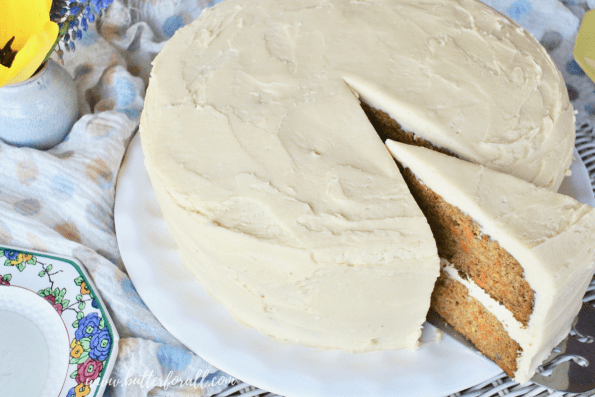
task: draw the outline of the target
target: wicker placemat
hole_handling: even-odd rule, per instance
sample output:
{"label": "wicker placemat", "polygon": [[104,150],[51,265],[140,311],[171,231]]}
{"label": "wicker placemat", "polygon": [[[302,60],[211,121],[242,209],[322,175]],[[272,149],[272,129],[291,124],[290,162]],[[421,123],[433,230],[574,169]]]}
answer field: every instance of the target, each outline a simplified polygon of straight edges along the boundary
{"label": "wicker placemat", "polygon": [[[486,397],[495,396],[518,397],[543,397],[547,396],[556,397],[586,397],[595,396],[595,392],[584,394],[578,394],[558,392],[530,382],[520,385],[502,372],[493,378],[463,391],[452,394],[446,397]],[[577,136],[575,145],[589,173],[592,188],[595,194],[595,135],[593,123],[586,116],[577,129]],[[240,382],[219,393],[215,397],[281,397],[277,395],[244,383]],[[591,302],[595,307],[595,277],[594,277],[583,300],[585,302]]]}

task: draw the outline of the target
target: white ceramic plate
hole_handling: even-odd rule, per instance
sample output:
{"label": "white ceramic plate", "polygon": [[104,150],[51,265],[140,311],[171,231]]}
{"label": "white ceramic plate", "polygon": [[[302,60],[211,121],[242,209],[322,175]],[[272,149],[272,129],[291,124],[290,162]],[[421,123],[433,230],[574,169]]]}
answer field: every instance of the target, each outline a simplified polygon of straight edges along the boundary
{"label": "white ceramic plate", "polygon": [[[115,208],[115,222],[120,251],[129,274],[144,302],[167,329],[191,350],[213,365],[233,376],[260,388],[286,396],[420,396],[443,396],[475,385],[499,374],[501,369],[487,359],[465,348],[446,335],[440,342],[432,341],[435,334],[432,325],[424,325],[423,345],[415,352],[402,350],[357,354],[316,349],[282,344],[236,322],[221,305],[208,295],[181,262],[162,216],[146,170],[139,135],[131,143],[118,178]],[[586,170],[580,160],[573,164],[573,175],[565,181],[564,191],[593,204],[593,199]]]}
{"label": "white ceramic plate", "polygon": [[76,259],[57,256],[0,245],[0,397],[74,397],[78,395],[97,397],[102,395],[118,353],[118,335],[101,299],[83,267]]}

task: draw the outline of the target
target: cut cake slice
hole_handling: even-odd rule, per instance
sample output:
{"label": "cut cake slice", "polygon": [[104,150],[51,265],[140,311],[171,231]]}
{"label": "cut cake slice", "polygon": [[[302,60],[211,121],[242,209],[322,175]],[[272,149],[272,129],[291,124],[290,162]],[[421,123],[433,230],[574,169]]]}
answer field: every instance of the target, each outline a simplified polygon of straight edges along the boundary
{"label": "cut cake slice", "polygon": [[398,163],[409,187],[427,219],[434,234],[442,264],[441,273],[433,292],[431,307],[489,358],[496,362],[510,376],[522,383],[530,379],[555,346],[565,338],[581,306],[582,298],[594,272],[595,232],[595,212],[593,208],[564,195],[558,194],[503,173],[428,149],[387,140],[386,145]]}

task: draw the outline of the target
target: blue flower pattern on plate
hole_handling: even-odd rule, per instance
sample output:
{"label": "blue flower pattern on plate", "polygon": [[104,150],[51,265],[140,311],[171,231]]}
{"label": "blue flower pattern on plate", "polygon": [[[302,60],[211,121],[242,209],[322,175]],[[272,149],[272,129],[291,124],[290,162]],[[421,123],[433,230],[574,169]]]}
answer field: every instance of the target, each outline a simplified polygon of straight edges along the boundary
{"label": "blue flower pattern on plate", "polygon": [[92,336],[90,342],[90,348],[89,357],[96,360],[101,361],[105,360],[109,354],[111,346],[111,337],[108,330],[104,328]]}
{"label": "blue flower pattern on plate", "polygon": [[100,322],[100,318],[98,317],[97,313],[94,312],[82,318],[79,323],[77,331],[75,333],[76,339],[80,340],[87,337],[91,337],[98,331]]}

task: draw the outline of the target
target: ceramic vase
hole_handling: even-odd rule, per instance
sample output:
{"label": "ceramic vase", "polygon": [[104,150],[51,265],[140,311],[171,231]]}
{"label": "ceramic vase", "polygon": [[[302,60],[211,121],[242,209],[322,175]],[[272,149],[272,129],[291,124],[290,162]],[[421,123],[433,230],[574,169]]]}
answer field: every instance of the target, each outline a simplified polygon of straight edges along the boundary
{"label": "ceramic vase", "polygon": [[50,58],[37,73],[27,80],[20,83],[0,87],[0,139],[14,146],[25,146],[40,149],[48,149],[58,144],[67,136],[78,117],[79,111],[77,89],[72,76],[61,66]]}

